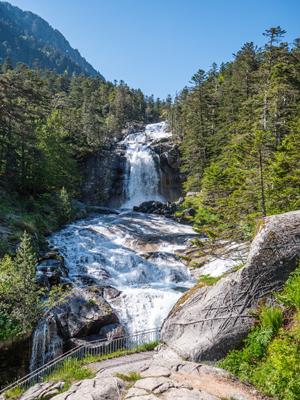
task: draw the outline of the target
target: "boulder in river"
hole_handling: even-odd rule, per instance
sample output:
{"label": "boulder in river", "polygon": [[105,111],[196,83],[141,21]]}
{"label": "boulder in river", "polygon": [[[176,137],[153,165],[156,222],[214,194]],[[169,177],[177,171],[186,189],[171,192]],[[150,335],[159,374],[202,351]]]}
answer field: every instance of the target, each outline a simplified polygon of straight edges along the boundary
{"label": "boulder in river", "polygon": [[153,214],[162,215],[168,217],[169,217],[173,216],[177,209],[177,207],[175,203],[171,203],[171,202],[164,203],[159,201],[146,201],[137,206],[133,206],[133,211],[137,212],[141,212],[149,214]]}
{"label": "boulder in river", "polygon": [[64,259],[58,252],[54,251],[50,251],[43,255],[40,259],[36,268],[36,275],[37,283],[41,286],[48,286],[57,285],[63,282],[68,275],[68,271],[64,263]]}
{"label": "boulder in river", "polygon": [[181,298],[173,308],[163,325],[161,335],[162,341],[184,358],[193,361],[209,361],[221,359],[230,350],[239,346],[250,330],[255,320],[253,313],[261,302],[271,298],[274,292],[281,290],[289,275],[297,266],[300,256],[300,210],[279,215],[270,216],[264,219],[258,232],[251,245],[246,265],[241,269],[228,275],[212,286],[196,285]]}

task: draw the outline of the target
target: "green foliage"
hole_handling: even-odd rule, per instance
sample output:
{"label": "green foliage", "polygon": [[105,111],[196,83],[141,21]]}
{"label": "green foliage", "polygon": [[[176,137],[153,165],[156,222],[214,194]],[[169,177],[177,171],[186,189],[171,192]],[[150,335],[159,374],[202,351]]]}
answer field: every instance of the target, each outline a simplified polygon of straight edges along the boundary
{"label": "green foliage", "polygon": [[278,299],[283,302],[286,306],[295,308],[300,309],[300,267],[298,267],[295,272],[292,273],[286,283],[283,292],[278,295]]}
{"label": "green foliage", "polygon": [[112,353],[107,354],[103,355],[88,356],[82,360],[82,364],[87,364],[91,363],[105,360],[119,357],[131,354],[154,350],[155,348],[159,343],[158,341],[154,341],[149,343],[138,346],[136,348],[130,349],[119,349],[119,350]]}
{"label": "green foliage", "polygon": [[289,48],[282,38],[285,32],[279,26],[265,31],[266,46],[259,49],[252,43],[247,43],[237,52],[233,61],[222,65],[218,68],[216,64],[207,72],[200,70],[192,77],[192,87],[183,89],[176,99],[169,114],[169,120],[182,152],[182,170],[186,175],[185,190],[199,193],[192,200],[189,196],[184,205],[195,208],[195,215],[186,217],[198,228],[207,233],[211,237],[233,238],[237,240],[249,240],[255,228],[255,221],[262,216],[298,209],[300,205],[300,157],[299,153],[300,115],[299,101],[300,97],[299,58],[299,46]]}
{"label": "green foliage", "polygon": [[63,187],[60,192],[59,195],[59,208],[58,206],[59,214],[59,219],[61,223],[65,223],[71,220],[72,218],[73,210],[71,200],[69,195],[65,188]]}
{"label": "green foliage", "polygon": [[18,387],[11,389],[5,392],[5,399],[10,400],[16,400],[20,398],[24,392],[25,390],[19,387]]}
{"label": "green foliage", "polygon": [[206,286],[211,286],[215,284],[217,282],[222,278],[222,276],[218,277],[214,277],[209,275],[203,275],[198,278],[198,282],[201,283]]}
{"label": "green foliage", "polygon": [[141,374],[138,372],[132,371],[127,374],[128,375],[120,373],[116,373],[116,376],[124,381],[132,383],[135,383],[136,381],[141,379]]}
{"label": "green foliage", "polygon": [[80,194],[82,176],[80,172],[83,160],[92,152],[109,147],[120,135],[121,130],[130,122],[154,122],[158,120],[166,103],[144,95],[141,90],[130,89],[122,80],[118,83],[105,82],[97,77],[58,75],[50,71],[30,70],[24,65],[19,68],[4,68],[0,76],[0,101],[1,105],[0,124],[0,184],[10,193],[16,192],[24,198],[32,196],[35,201],[38,196],[50,193],[55,194],[64,186],[70,195]]}
{"label": "green foliage", "polygon": [[263,307],[260,314],[260,323],[259,327],[254,328],[252,332],[248,336],[245,341],[245,347],[241,350],[233,350],[228,355],[220,364],[221,367],[226,369],[236,375],[241,379],[246,381],[251,379],[253,372],[253,366],[261,360],[265,354],[268,345],[277,333],[282,323],[282,313],[280,309],[276,308],[267,308]]}
{"label": "green foliage", "polygon": [[293,315],[292,321],[289,320],[289,324],[283,324],[283,317],[282,310],[278,307],[263,307],[260,312],[259,317],[259,325],[252,330],[245,341],[244,346],[241,350],[232,350],[220,364],[220,366],[230,371],[243,380],[252,383],[260,390],[267,395],[272,396],[281,400],[299,400],[300,392],[300,308],[299,296],[300,274],[300,267],[298,267],[295,272],[291,274],[281,293],[275,297],[288,308],[284,311],[288,316]]}
{"label": "green foliage", "polygon": [[85,379],[93,378],[96,375],[90,369],[82,365],[82,361],[75,359],[68,359],[59,367],[52,373],[45,378],[44,377],[44,381],[48,381],[55,382],[62,381],[65,383],[64,390],[66,390],[70,387],[72,383]]}
{"label": "green foliage", "polygon": [[0,271],[0,339],[4,340],[12,337],[30,332],[39,315],[40,309],[40,294],[35,281],[35,273],[36,257],[32,247],[31,240],[28,234],[24,232],[14,260],[10,256],[6,256],[1,260]]}
{"label": "green foliage", "polygon": [[36,172],[40,186],[38,190],[46,192],[56,191],[65,186],[71,189],[74,188],[79,181],[79,176],[78,167],[74,158],[72,148],[69,144],[70,136],[69,132],[64,127],[64,119],[61,111],[55,110],[48,117],[44,124],[37,128],[37,141],[38,139],[37,149],[41,152],[42,156]]}
{"label": "green foliage", "polygon": [[298,341],[292,336],[282,333],[279,337],[275,338],[269,346],[266,357],[255,369],[252,374],[252,382],[265,393],[271,396],[275,396],[280,399],[285,400],[297,400],[300,396],[300,346]]}
{"label": "green foliage", "polygon": [[47,296],[47,298],[43,303],[43,307],[45,308],[49,308],[49,309],[53,307],[59,303],[64,300],[64,298],[68,295],[69,291],[69,290],[60,285],[56,285],[58,286],[52,286]]}

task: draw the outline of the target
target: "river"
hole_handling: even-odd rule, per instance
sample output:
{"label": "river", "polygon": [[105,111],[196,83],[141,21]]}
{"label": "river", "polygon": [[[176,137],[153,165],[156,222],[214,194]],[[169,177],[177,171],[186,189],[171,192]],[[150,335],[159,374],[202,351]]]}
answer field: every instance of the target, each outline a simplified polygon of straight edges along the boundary
{"label": "river", "polygon": [[[111,305],[129,333],[160,327],[164,319],[181,294],[194,284],[187,268],[176,254],[178,250],[182,250],[196,234],[190,226],[180,224],[169,218],[151,214],[145,214],[132,211],[133,206],[149,200],[167,201],[160,193],[160,172],[157,154],[151,149],[151,143],[171,137],[166,124],[160,123],[147,125],[145,131],[130,134],[120,143],[125,149],[126,164],[124,184],[124,201],[120,208],[113,213],[106,215],[97,215],[70,224],[50,237],[49,244],[57,249],[64,258],[70,279],[74,285],[83,286],[87,284],[111,285],[121,291],[121,295],[111,301]],[[45,345],[43,326],[34,337],[32,366],[36,366],[36,349],[49,347],[49,343]]]}

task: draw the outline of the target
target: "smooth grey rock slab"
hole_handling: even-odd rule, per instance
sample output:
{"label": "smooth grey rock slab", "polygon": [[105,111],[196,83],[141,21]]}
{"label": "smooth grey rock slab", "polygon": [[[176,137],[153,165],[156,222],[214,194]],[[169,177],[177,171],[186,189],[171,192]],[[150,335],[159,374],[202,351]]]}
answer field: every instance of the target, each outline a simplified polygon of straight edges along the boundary
{"label": "smooth grey rock slab", "polygon": [[270,299],[274,293],[282,289],[284,284],[292,271],[296,268],[300,255],[300,210],[288,213],[267,217],[263,220],[259,231],[251,245],[246,265],[238,271],[230,274],[212,286],[196,287],[175,305],[163,325],[161,335],[162,341],[179,354],[182,358],[194,361],[212,361],[220,359],[226,355],[228,351],[239,346],[250,330],[255,320],[253,313],[261,301]]}

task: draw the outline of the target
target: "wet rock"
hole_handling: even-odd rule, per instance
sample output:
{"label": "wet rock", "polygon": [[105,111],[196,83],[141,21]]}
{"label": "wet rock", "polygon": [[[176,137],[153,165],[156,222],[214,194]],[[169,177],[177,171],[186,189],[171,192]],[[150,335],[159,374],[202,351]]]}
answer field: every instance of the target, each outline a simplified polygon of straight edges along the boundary
{"label": "wet rock", "polygon": [[108,300],[114,299],[120,295],[122,293],[119,290],[111,286],[102,286],[101,289],[100,289],[105,300],[110,301]]}
{"label": "wet rock", "polygon": [[133,211],[137,212],[141,212],[149,214],[153,214],[162,215],[168,217],[172,217],[177,210],[177,207],[175,203],[164,203],[157,201],[147,201],[142,203],[138,206],[133,207]]}
{"label": "wet rock", "polygon": [[227,276],[211,287],[195,287],[181,298],[171,311],[162,328],[162,341],[184,358],[197,361],[204,360],[217,360],[221,358],[230,350],[240,345],[241,341],[246,337],[254,322],[253,312],[257,307],[261,300],[270,298],[277,291],[281,290],[289,275],[297,266],[300,255],[300,211],[288,213],[265,218],[257,235],[251,245],[246,265],[242,269]]}
{"label": "wet rock", "polygon": [[63,279],[68,277],[68,273],[67,269],[64,263],[64,259],[57,251],[52,250],[45,254],[39,259],[38,264],[36,268],[36,278],[39,285],[48,287],[62,283]]}
{"label": "wet rock", "polygon": [[109,324],[100,329],[99,334],[100,337],[104,339],[111,340],[116,339],[122,337],[126,335],[126,331],[122,324]]}
{"label": "wet rock", "polygon": [[99,214],[108,215],[113,214],[118,215],[120,212],[118,210],[111,208],[99,206],[87,206],[87,210],[90,212],[93,212]]}
{"label": "wet rock", "polygon": [[122,131],[122,133],[121,137],[124,138],[128,135],[133,133],[138,132],[144,131],[145,127],[145,125],[144,123],[134,122],[127,122],[125,127]]}
{"label": "wet rock", "polygon": [[177,200],[182,193],[182,184],[185,179],[185,175],[180,172],[180,166],[181,162],[179,149],[177,145],[172,142],[172,137],[167,139],[158,141],[152,144],[152,149],[158,154],[159,158],[159,163],[161,171],[161,178],[160,191],[163,196],[171,201]]}
{"label": "wet rock", "polygon": [[[36,368],[62,353],[68,347],[80,344],[77,339],[89,340],[98,340],[104,338],[99,336],[99,332],[104,326],[120,322],[117,316],[103,296],[104,293],[107,289],[113,292],[113,288],[108,289],[94,286],[83,288],[75,288],[46,313],[46,314],[39,322],[34,334],[33,345],[32,368]],[[98,335],[96,338],[90,338],[94,335]]]}
{"label": "wet rock", "polygon": [[113,323],[118,322],[118,319],[110,306],[102,296],[103,288],[93,287],[89,287],[84,289],[80,288],[74,288],[70,294],[61,302],[50,311],[54,316],[59,327],[59,331],[62,337],[67,338],[88,336],[89,335],[98,333],[103,326]]}
{"label": "wet rock", "polygon": [[85,203],[96,206],[107,204],[111,198],[116,198],[114,199],[122,198],[124,181],[124,175],[126,160],[124,156],[124,149],[115,144],[110,148],[100,150],[87,156],[87,157],[83,162],[82,168],[84,177],[83,182],[82,196]]}

